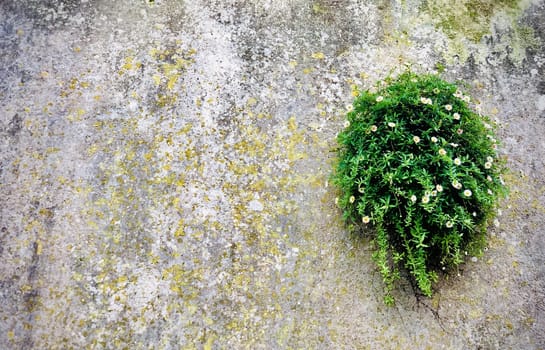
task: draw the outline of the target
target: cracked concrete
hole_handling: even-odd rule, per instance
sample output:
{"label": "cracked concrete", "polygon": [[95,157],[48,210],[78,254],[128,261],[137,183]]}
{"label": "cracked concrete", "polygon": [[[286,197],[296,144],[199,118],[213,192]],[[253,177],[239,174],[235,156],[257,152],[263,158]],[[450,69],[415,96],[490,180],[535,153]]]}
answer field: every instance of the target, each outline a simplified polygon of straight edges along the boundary
{"label": "cracked concrete", "polygon": [[[406,1],[306,0],[92,1],[31,0],[0,3],[0,257],[0,347],[10,349],[366,349],[545,349],[545,252],[544,108],[545,34],[544,1]],[[349,236],[334,205],[335,189],[328,185],[336,133],[342,128],[345,109],[359,89],[368,88],[388,74],[401,71],[406,63],[421,72],[439,71],[446,80],[459,81],[481,110],[500,122],[501,154],[508,157],[510,196],[503,204],[497,227],[490,227],[489,248],[478,258],[469,260],[457,274],[441,276],[432,299],[417,298],[406,282],[396,292],[396,307],[383,306],[381,280],[372,262],[369,238]]]}

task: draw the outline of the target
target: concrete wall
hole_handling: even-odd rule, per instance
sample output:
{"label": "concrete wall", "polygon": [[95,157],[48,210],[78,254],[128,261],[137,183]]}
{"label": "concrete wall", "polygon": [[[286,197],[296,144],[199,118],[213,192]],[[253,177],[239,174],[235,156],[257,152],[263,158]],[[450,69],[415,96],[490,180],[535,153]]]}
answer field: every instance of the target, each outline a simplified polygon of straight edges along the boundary
{"label": "concrete wall", "polygon": [[[543,1],[478,1],[236,0],[152,1],[25,0],[0,2],[0,349],[543,349],[545,322],[545,179],[545,5]],[[408,63],[416,72],[436,72],[449,81],[459,81],[481,111],[498,119],[502,150],[511,170],[505,179],[512,190],[494,227],[490,228],[489,247],[480,257],[470,257],[461,270],[441,277],[433,298],[417,297],[407,281],[396,290],[396,306],[387,308],[382,301],[382,281],[371,260],[372,247],[367,236],[350,237],[334,204],[335,189],[328,185],[336,134],[342,128],[345,109],[359,89],[371,88],[378,80],[402,70]]]}

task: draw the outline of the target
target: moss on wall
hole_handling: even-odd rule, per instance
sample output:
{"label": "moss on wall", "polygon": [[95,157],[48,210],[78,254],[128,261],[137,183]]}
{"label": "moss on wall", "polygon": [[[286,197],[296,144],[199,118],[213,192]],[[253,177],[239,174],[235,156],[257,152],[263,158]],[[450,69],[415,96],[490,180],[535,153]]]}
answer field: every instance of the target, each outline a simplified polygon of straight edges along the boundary
{"label": "moss on wall", "polygon": [[524,7],[520,1],[510,0],[466,0],[459,1],[437,0],[426,2],[422,9],[430,14],[436,27],[441,29],[451,40],[461,35],[474,42],[479,42],[483,36],[490,33],[490,26],[494,16],[501,12],[506,13],[514,17],[519,16]]}

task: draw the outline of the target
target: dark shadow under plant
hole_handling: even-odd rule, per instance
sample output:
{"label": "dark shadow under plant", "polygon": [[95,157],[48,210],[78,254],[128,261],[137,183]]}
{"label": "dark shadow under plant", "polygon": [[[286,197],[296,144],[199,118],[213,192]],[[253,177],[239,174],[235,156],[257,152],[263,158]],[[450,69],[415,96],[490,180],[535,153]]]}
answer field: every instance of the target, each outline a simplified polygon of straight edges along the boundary
{"label": "dark shadow under plant", "polygon": [[422,293],[429,297],[432,293],[432,285],[436,280],[438,271],[454,268],[463,262],[466,251],[472,247],[482,247],[485,241],[487,224],[494,215],[498,198],[507,192],[500,175],[505,166],[497,157],[497,144],[493,124],[488,117],[479,115],[470,108],[470,97],[459,91],[456,85],[447,82],[434,75],[418,75],[411,72],[406,72],[395,79],[386,79],[375,92],[363,91],[354,101],[347,115],[346,127],[338,136],[339,152],[333,180],[340,190],[338,203],[347,222],[373,226],[376,249],[373,257],[383,278],[386,290],[385,301],[390,304],[394,302],[390,292],[399,276],[399,267],[406,268]]}

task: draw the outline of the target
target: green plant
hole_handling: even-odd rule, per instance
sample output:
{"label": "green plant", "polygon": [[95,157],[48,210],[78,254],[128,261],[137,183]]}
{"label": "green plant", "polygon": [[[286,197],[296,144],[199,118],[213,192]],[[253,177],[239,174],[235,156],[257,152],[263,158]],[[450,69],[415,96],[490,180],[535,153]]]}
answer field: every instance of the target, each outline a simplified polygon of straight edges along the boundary
{"label": "green plant", "polygon": [[466,252],[473,247],[482,248],[485,241],[487,224],[494,215],[498,199],[508,191],[500,177],[505,165],[497,156],[496,149],[498,145],[490,119],[475,112],[470,108],[470,97],[459,91],[456,85],[447,82],[434,75],[419,75],[408,71],[395,78],[389,78],[377,85],[376,92],[366,91],[360,93],[349,108],[345,128],[338,136],[338,160],[332,179],[341,192],[336,201],[343,211],[343,217],[350,224],[372,225],[376,250],[373,256],[383,278],[386,291],[385,302],[393,303],[391,291],[400,274],[398,268],[405,267],[420,291],[427,296],[432,295],[432,285],[436,280],[438,271],[451,269],[463,262]]}

